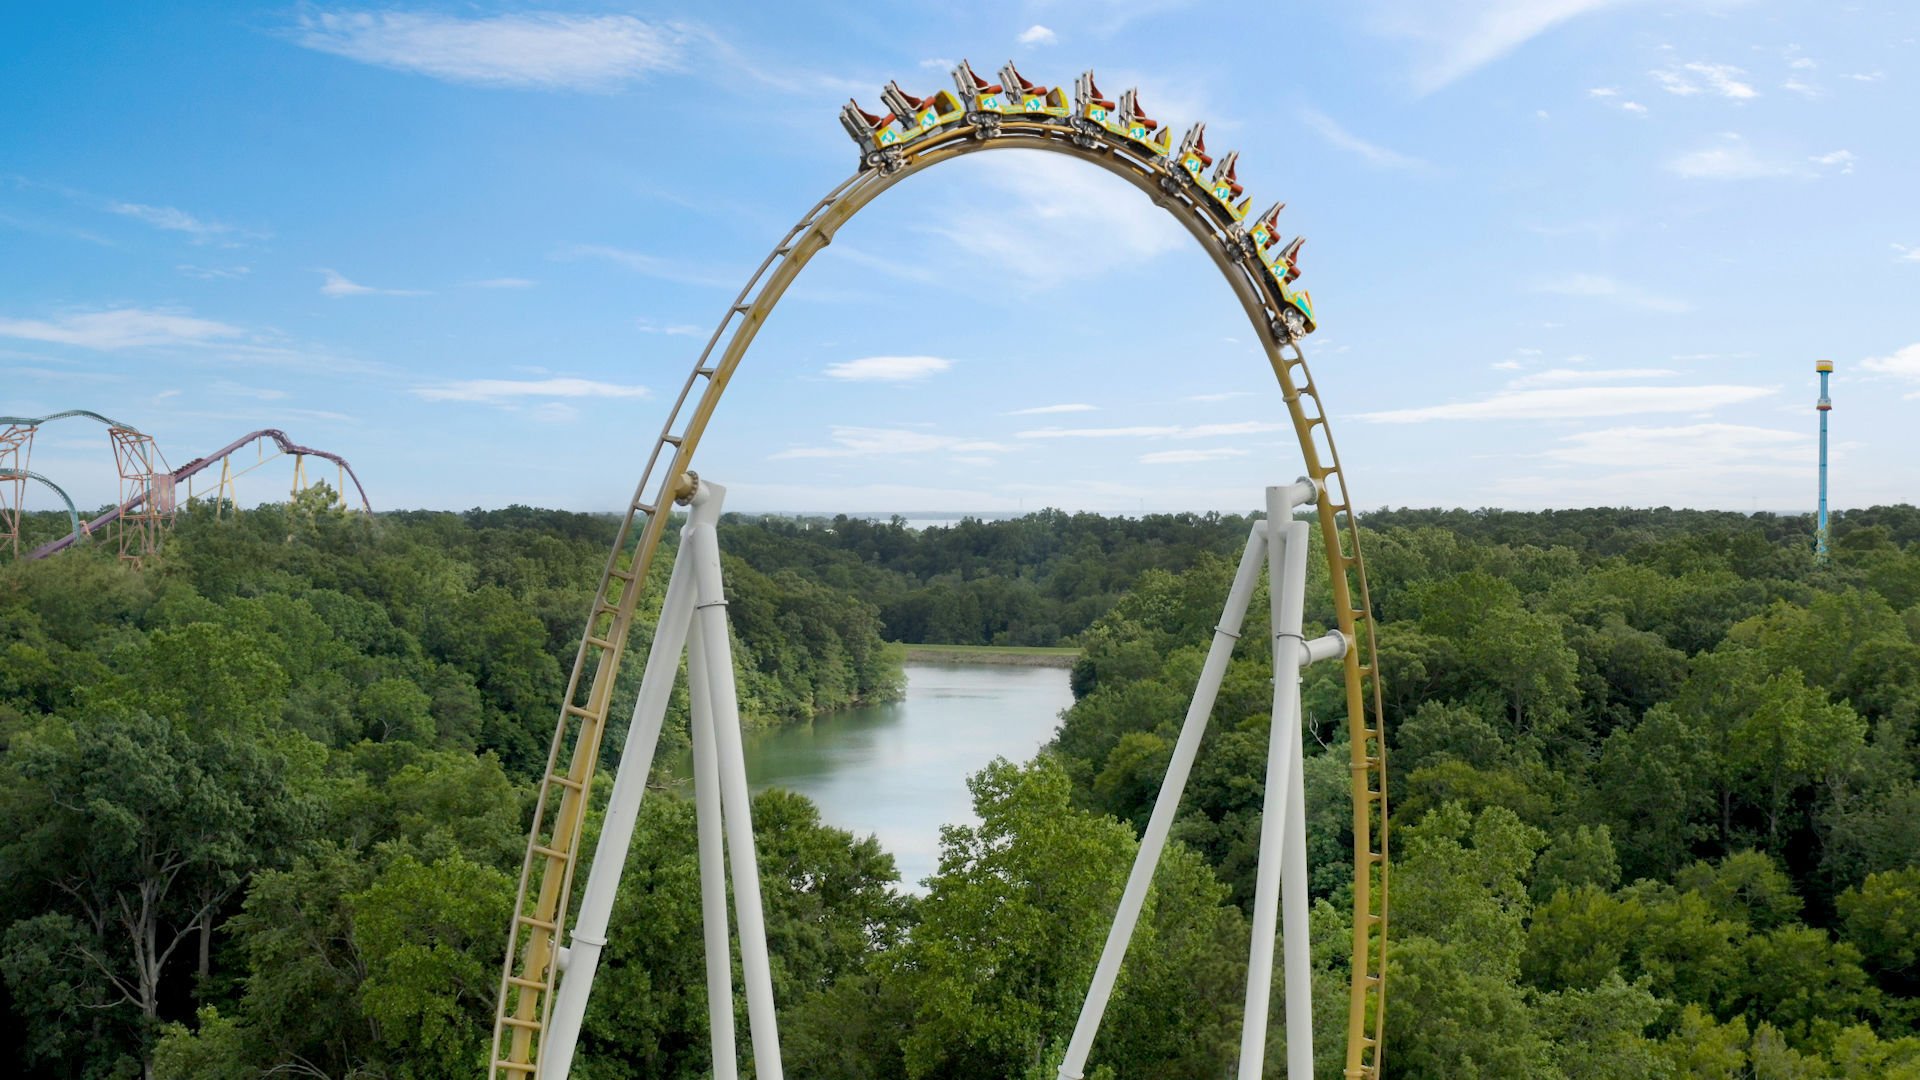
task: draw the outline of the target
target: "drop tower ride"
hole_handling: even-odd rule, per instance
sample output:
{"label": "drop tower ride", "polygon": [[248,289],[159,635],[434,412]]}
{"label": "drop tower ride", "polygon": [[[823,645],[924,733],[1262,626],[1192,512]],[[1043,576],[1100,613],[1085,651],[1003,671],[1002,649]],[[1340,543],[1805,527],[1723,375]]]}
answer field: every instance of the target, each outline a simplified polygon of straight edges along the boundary
{"label": "drop tower ride", "polygon": [[1818,477],[1819,485],[1815,545],[1816,558],[1824,563],[1828,556],[1828,415],[1832,407],[1829,395],[1829,379],[1834,366],[1831,360],[1818,360],[1815,365],[1820,379],[1820,393],[1815,407],[1819,415],[1819,450]]}

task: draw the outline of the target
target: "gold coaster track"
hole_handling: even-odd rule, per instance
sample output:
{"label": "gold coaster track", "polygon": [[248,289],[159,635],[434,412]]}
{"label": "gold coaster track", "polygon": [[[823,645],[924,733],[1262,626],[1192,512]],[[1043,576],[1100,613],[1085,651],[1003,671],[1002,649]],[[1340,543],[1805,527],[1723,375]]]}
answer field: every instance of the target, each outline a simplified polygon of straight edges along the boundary
{"label": "gold coaster track", "polygon": [[887,189],[928,167],[970,153],[1021,148],[1064,154],[1103,168],[1138,187],[1188,229],[1225,277],[1256,329],[1278,380],[1310,476],[1323,486],[1317,509],[1339,629],[1355,646],[1345,654],[1354,842],[1353,936],[1345,1077],[1375,1080],[1380,1076],[1384,1011],[1388,883],[1385,748],[1371,609],[1356,523],[1327,418],[1298,342],[1278,332],[1283,302],[1254,252],[1199,201],[1205,196],[1134,146],[1055,123],[1004,118],[991,133],[964,122],[907,144],[891,169],[865,168],[836,187],[792,227],[743,287],[705,347],[674,403],[629,506],[601,579],[572,672],[539,792],[500,984],[489,1072],[497,1080],[535,1075],[558,974],[556,947],[570,903],[589,785],[594,775],[615,679],[647,574],[692,465],[694,453],[729,382],[763,323],[803,268],[857,212]]}

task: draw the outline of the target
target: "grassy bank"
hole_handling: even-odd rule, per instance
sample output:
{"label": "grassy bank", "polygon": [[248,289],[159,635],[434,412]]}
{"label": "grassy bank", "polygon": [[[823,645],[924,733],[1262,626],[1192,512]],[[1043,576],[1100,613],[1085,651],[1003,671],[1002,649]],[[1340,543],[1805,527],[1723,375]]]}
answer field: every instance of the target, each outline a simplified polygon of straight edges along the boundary
{"label": "grassy bank", "polygon": [[1013,666],[1070,667],[1079,654],[1079,649],[1070,647],[985,646],[954,645],[903,644],[905,662],[984,664]]}

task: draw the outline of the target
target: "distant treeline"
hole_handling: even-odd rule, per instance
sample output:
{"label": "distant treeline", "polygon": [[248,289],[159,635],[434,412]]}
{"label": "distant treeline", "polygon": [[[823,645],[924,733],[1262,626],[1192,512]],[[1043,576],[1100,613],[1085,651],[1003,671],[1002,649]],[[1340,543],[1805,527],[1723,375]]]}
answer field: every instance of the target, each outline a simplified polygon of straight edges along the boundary
{"label": "distant treeline", "polygon": [[[1387,1077],[1510,1080],[1920,1080],[1920,510],[1902,505],[1836,515],[1831,561],[1817,564],[1806,517],[1672,511],[1384,511],[1362,517],[1387,710],[1394,833]],[[480,1074],[535,776],[614,524],[608,517],[530,510],[342,515],[321,494],[221,521],[189,512],[145,572],[119,566],[105,543],[0,570],[0,997],[15,1073],[31,1078],[469,1077]],[[768,791],[753,806],[788,1075],[800,1080],[1052,1080],[1198,671],[1248,519],[1214,514],[1115,519],[1049,512],[914,531],[897,522],[729,519],[722,528],[743,704],[752,724],[785,723],[899,691],[889,638],[964,644],[1078,644],[1073,708],[1033,762],[995,764],[971,779],[980,825],[950,828],[924,897],[896,894],[894,860],[875,843],[823,825],[806,799]],[[1093,1076],[1176,1080],[1229,1074],[1236,1044],[1271,695],[1264,598],[1257,598],[1093,1060]],[[692,808],[665,776],[645,802],[574,1075],[692,1080],[710,1073]],[[1316,665],[1305,682],[1318,1074],[1341,1075],[1350,850],[1344,706],[1336,667]],[[1332,623],[1323,567],[1314,568],[1307,619]],[[614,699],[616,721],[631,707],[639,665],[629,664]],[[669,559],[660,560],[641,610],[656,608]],[[587,828],[591,846],[608,784],[601,777]],[[667,737],[685,738],[679,695]]]}

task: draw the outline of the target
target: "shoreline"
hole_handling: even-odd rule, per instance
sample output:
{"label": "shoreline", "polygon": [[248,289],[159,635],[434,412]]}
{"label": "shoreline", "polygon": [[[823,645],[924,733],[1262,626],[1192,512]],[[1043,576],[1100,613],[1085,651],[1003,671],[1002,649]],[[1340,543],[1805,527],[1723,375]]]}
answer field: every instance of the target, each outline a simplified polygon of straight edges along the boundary
{"label": "shoreline", "polygon": [[904,662],[968,664],[1028,667],[1070,668],[1081,653],[1077,648],[1061,647],[972,646],[962,645],[900,644]]}

